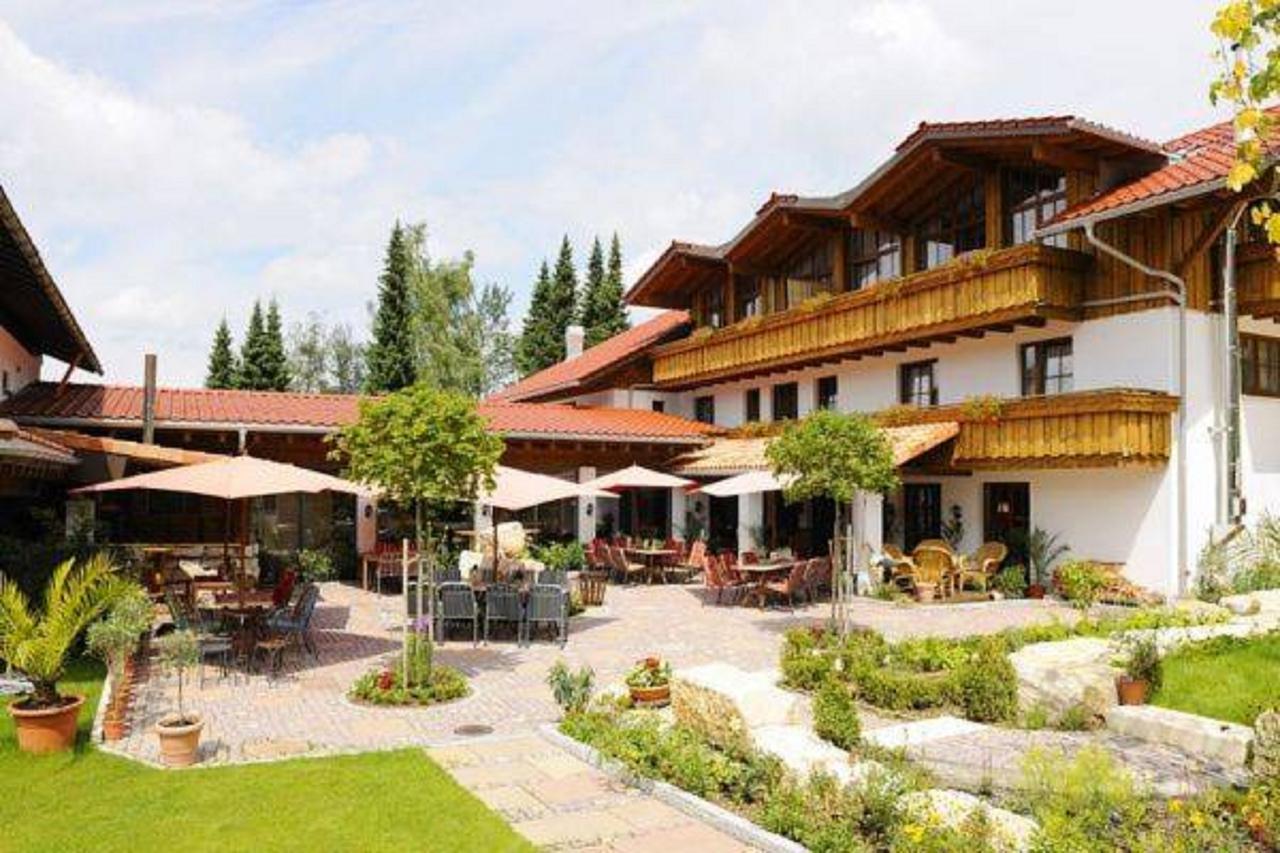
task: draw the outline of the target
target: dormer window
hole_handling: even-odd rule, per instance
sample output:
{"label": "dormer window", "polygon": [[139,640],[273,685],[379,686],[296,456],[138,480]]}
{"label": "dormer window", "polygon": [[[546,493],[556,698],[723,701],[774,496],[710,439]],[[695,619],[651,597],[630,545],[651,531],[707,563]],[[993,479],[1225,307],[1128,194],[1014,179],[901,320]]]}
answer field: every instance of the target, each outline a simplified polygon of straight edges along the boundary
{"label": "dormer window", "polygon": [[943,195],[930,213],[916,225],[915,236],[917,249],[916,260],[917,271],[939,266],[964,253],[983,248],[986,240],[985,192],[981,176],[974,176],[959,187]]}
{"label": "dormer window", "polygon": [[898,277],[901,273],[901,244],[897,235],[885,231],[862,229],[853,229],[848,236],[849,287],[855,291],[874,283]]}
{"label": "dormer window", "polygon": [[[1046,225],[1068,206],[1065,175],[1048,171],[1019,169],[1006,172],[1004,179],[1005,238],[1008,245],[1019,245],[1032,241],[1032,235],[1037,229]],[[1066,248],[1066,234],[1059,234],[1041,241],[1046,244]]]}
{"label": "dormer window", "polygon": [[798,257],[787,267],[785,277],[780,283],[782,290],[776,302],[783,309],[798,305],[817,294],[831,292],[834,287],[832,248],[829,241],[824,240]]}

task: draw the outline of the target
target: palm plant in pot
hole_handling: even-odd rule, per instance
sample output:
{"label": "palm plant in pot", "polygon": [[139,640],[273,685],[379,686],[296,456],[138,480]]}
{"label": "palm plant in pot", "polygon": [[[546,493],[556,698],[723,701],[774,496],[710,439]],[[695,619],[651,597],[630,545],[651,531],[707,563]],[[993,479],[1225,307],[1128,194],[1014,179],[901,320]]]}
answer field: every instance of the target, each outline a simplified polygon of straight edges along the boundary
{"label": "palm plant in pot", "polygon": [[1124,671],[1116,679],[1118,699],[1121,705],[1140,705],[1145,704],[1149,696],[1159,690],[1163,677],[1163,663],[1155,637],[1152,633],[1129,636],[1124,642],[1125,653],[1121,663]]}
{"label": "palm plant in pot", "polygon": [[63,674],[69,652],[82,632],[136,585],[119,576],[111,559],[102,553],[82,561],[67,560],[55,568],[44,591],[42,606],[36,608],[13,580],[0,575],[0,657],[32,681],[32,694],[8,705],[14,720],[20,750],[41,753],[69,749],[75,741],[78,714],[85,696],[61,695],[56,686]]}
{"label": "palm plant in pot", "polygon": [[655,707],[662,707],[670,703],[670,689],[671,671],[669,662],[664,662],[656,657],[649,657],[639,662],[627,675],[625,679],[632,701],[636,706]]}
{"label": "palm plant in pot", "polygon": [[160,740],[162,762],[167,766],[176,767],[189,766],[196,762],[203,722],[199,714],[187,710],[184,705],[184,683],[187,672],[201,663],[199,640],[191,630],[179,630],[165,636],[157,641],[160,666],[166,671],[174,673],[177,679],[177,711],[162,717],[157,723],[156,730]]}
{"label": "palm plant in pot", "polygon": [[141,588],[135,587],[116,602],[105,618],[91,624],[86,633],[87,648],[106,663],[111,691],[103,722],[103,737],[109,741],[119,740],[123,736],[129,703],[131,662],[138,647],[140,635],[150,628],[152,620],[152,603]]}
{"label": "palm plant in pot", "polygon": [[1025,550],[1030,571],[1030,582],[1026,592],[1028,597],[1034,599],[1043,599],[1047,589],[1046,584],[1052,576],[1053,565],[1071,549],[1068,544],[1059,541],[1059,534],[1052,534],[1036,526],[1029,533],[1025,533]]}

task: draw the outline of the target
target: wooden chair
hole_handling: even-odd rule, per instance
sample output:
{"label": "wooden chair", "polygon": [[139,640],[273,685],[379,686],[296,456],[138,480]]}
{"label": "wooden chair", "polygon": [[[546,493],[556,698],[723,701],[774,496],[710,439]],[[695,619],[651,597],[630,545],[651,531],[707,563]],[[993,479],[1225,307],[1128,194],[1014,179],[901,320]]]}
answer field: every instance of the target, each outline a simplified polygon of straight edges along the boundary
{"label": "wooden chair", "polygon": [[725,572],[725,563],[721,558],[713,555],[705,558],[705,583],[708,591],[714,590],[716,594],[716,603],[720,604],[724,593],[729,592],[731,597],[742,591],[744,584],[739,580],[731,579]]}
{"label": "wooden chair", "polygon": [[955,566],[954,556],[949,548],[942,548],[922,543],[913,552],[914,568],[912,574],[913,583],[917,586],[921,584],[932,584],[937,588],[939,598],[948,597]]}
{"label": "wooden chair", "polygon": [[901,589],[909,590],[914,588],[914,577],[915,563],[898,546],[891,544],[884,544],[882,548],[884,555],[892,562],[890,582]]}
{"label": "wooden chair", "polygon": [[971,555],[964,560],[961,566],[958,582],[958,590],[963,590],[966,581],[972,580],[978,583],[984,592],[988,590],[992,580],[999,571],[1008,553],[1007,545],[993,541],[984,543]]}
{"label": "wooden chair", "polygon": [[625,583],[630,583],[632,578],[648,574],[648,567],[640,563],[630,561],[622,547],[613,546],[609,548],[609,552],[613,568],[620,580]]}
{"label": "wooden chair", "polygon": [[805,581],[806,595],[810,601],[816,601],[823,588],[824,582],[829,576],[830,570],[830,562],[825,558],[812,558],[806,563]]}
{"label": "wooden chair", "polygon": [[794,611],[795,599],[796,595],[805,593],[806,572],[808,563],[804,561],[797,561],[791,568],[786,579],[768,582],[765,586],[766,594],[780,598],[785,597],[790,608]]}

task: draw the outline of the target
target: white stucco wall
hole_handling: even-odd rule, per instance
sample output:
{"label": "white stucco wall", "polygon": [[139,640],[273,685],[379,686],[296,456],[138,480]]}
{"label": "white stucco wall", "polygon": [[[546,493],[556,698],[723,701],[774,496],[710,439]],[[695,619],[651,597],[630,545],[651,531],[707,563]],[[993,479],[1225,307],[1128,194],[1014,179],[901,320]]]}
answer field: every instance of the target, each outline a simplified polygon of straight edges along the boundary
{"label": "white stucco wall", "polygon": [[[0,326],[0,377],[8,376],[8,393],[13,394],[26,385],[39,379],[41,360],[40,356],[30,353],[4,328]],[[3,384],[0,384],[0,397],[4,396]]]}

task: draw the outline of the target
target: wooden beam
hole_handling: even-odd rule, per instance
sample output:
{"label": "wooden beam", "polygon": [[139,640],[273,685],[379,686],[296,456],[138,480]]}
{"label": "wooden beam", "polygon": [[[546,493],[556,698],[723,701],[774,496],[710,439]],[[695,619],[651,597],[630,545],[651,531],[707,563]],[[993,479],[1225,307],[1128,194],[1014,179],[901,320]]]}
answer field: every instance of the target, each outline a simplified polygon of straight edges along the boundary
{"label": "wooden beam", "polygon": [[1000,172],[998,168],[991,168],[984,175],[985,229],[985,244],[988,249],[997,249],[1001,247],[1004,241],[1003,195]]}
{"label": "wooden beam", "polygon": [[848,220],[852,227],[864,230],[872,230],[892,233],[901,235],[905,230],[905,224],[892,217],[877,215],[866,212],[855,211],[849,215]]}
{"label": "wooden beam", "polygon": [[782,217],[783,224],[788,227],[793,228],[826,232],[838,231],[844,226],[840,218],[823,217],[796,211],[785,211]]}
{"label": "wooden beam", "polygon": [[988,159],[958,151],[938,148],[932,152],[932,160],[935,164],[952,166],[971,171],[983,172],[989,169],[991,164]]}
{"label": "wooden beam", "polygon": [[1069,150],[1047,142],[1037,141],[1032,145],[1032,158],[1037,162],[1067,171],[1082,171],[1095,172],[1098,168],[1098,161],[1096,157],[1078,152]]}
{"label": "wooden beam", "polygon": [[1180,260],[1175,264],[1175,274],[1180,278],[1185,279],[1191,267],[1197,259],[1223,232],[1230,221],[1243,206],[1248,204],[1250,200],[1240,200],[1233,203],[1224,204],[1218,209],[1202,231]]}

